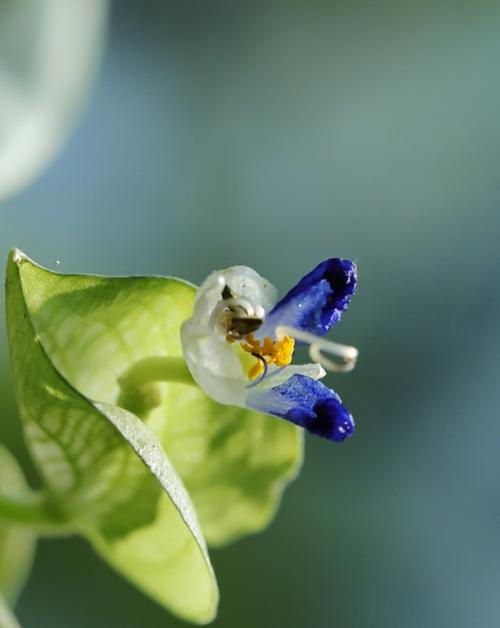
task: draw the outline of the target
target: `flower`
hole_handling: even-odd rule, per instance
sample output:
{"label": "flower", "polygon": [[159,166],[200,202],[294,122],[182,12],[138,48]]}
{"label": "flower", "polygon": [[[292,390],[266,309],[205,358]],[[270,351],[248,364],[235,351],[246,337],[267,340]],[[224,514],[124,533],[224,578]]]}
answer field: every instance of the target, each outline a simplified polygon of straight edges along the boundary
{"label": "flower", "polygon": [[[325,368],[339,372],[352,370],[358,354],[357,349],[328,341],[322,338],[340,318],[356,289],[356,265],[348,259],[332,258],[321,263],[305,276],[277,303],[277,289],[250,267],[236,266],[211,273],[198,289],[192,317],[182,324],[181,339],[185,360],[193,378],[208,396],[220,403],[248,408],[277,416],[302,427],[310,432],[334,441],[342,441],[353,433],[354,421],[337,394],[319,381],[326,374]],[[291,364],[296,342],[308,343],[313,363],[298,365]],[[342,362],[333,362],[322,355],[322,350],[344,358]]]}
{"label": "flower", "polygon": [[[278,304],[276,289],[253,270],[240,266],[212,274],[197,291],[191,283],[171,277],[112,277],[61,274],[41,267],[15,249],[8,259],[6,282],[7,324],[12,364],[24,433],[41,476],[42,491],[30,508],[21,494],[18,523],[32,522],[34,531],[84,535],[104,559],[146,593],[184,619],[203,624],[215,618],[219,592],[206,546],[221,546],[266,527],[275,514],[284,488],[297,474],[303,459],[303,432],[296,425],[333,440],[342,440],[352,433],[353,421],[336,394],[319,381],[327,368],[343,372],[353,367],[358,351],[326,340],[323,336],[340,317],[355,289],[355,267],[345,260],[326,260],[300,281]],[[292,364],[296,343],[309,343],[313,364]],[[328,351],[344,359],[340,362],[328,361],[321,351]],[[0,506],[11,516],[14,501],[10,498]],[[286,420],[270,419],[263,411]]]}

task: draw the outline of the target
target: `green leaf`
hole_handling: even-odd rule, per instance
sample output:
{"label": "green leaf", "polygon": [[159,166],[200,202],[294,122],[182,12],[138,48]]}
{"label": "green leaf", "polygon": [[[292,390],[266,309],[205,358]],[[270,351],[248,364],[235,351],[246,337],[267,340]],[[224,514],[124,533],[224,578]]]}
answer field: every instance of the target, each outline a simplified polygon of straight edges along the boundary
{"label": "green leaf", "polygon": [[303,452],[303,431],[277,418],[247,410],[217,404],[198,391],[179,386],[170,405],[171,414],[179,420],[163,422],[163,442],[177,471],[183,479],[195,504],[207,541],[213,546],[221,546],[246,534],[259,531],[267,526],[277,510],[285,486],[296,476],[302,462]]}
{"label": "green leaf", "polygon": [[0,628],[20,628],[20,626],[6,602],[2,595],[0,593]]}
{"label": "green leaf", "polygon": [[[51,291],[59,277],[37,267],[18,251],[13,251],[7,269],[7,318],[11,356],[22,420],[29,447],[46,485],[49,503],[61,521],[86,535],[101,554],[122,573],[147,593],[184,618],[201,623],[210,621],[215,614],[218,596],[214,575],[189,497],[158,441],[136,416],[109,403],[104,394],[86,396],[84,390],[75,388],[54,365],[54,354],[66,355],[67,320],[58,313],[55,336],[51,338],[42,333],[40,314],[53,297]],[[67,277],[64,289],[74,292],[87,312],[93,309],[93,294],[88,288],[102,280],[96,278]],[[103,383],[99,381],[103,368],[95,374],[83,360],[79,365],[83,378],[96,377],[96,391]],[[102,349],[97,341],[93,349],[102,356]]]}
{"label": "green leaf", "polygon": [[[36,535],[32,528],[5,522],[0,519],[0,591],[9,603],[14,603],[31,570],[36,544]],[[0,495],[19,496],[27,495],[29,492],[21,470],[13,456],[0,444]],[[0,619],[0,627],[3,625]]]}
{"label": "green leaf", "polygon": [[[203,532],[209,544],[220,545],[266,526],[275,513],[283,488],[296,474],[302,460],[303,434],[301,430],[282,420],[258,413],[220,405],[207,398],[198,387],[177,383],[161,383],[143,390],[157,405],[147,416],[147,425],[156,434],[188,490],[196,508]],[[30,314],[42,344],[55,365],[73,386],[89,398],[115,405],[120,394],[119,378],[141,360],[154,357],[182,357],[179,333],[181,323],[191,315],[196,288],[186,282],[164,277],[100,277],[56,274],[25,260],[21,267],[22,280]],[[140,401],[128,399],[128,409],[138,409]]]}

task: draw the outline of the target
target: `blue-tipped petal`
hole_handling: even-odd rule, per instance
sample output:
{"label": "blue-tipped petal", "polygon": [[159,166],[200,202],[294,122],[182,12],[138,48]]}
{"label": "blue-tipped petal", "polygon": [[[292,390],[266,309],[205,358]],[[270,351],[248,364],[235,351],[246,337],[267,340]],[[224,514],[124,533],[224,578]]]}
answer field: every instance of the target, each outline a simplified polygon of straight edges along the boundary
{"label": "blue-tipped petal", "polygon": [[305,276],[298,283],[267,315],[264,323],[258,332],[259,336],[274,336],[274,329],[279,325],[285,325],[321,336],[327,333],[334,324],[340,319],[342,311],[346,309],[356,288],[356,267],[353,262],[339,258],[331,258],[321,263]]}
{"label": "blue-tipped petal", "polygon": [[295,374],[279,386],[272,388],[255,387],[249,391],[246,404],[250,408],[280,417],[306,429],[310,432],[333,441],[342,441],[354,432],[354,422],[352,416],[342,404],[338,395],[318,381],[303,375]]}

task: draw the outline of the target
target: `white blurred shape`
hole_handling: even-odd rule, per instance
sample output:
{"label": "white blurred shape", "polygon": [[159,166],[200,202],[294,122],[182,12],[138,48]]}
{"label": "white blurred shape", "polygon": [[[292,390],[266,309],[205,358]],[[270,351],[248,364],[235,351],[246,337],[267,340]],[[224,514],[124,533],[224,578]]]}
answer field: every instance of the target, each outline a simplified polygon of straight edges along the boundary
{"label": "white blurred shape", "polygon": [[100,57],[109,5],[108,0],[5,0],[0,3],[0,200],[15,193],[37,176],[61,148],[73,126],[84,102]]}

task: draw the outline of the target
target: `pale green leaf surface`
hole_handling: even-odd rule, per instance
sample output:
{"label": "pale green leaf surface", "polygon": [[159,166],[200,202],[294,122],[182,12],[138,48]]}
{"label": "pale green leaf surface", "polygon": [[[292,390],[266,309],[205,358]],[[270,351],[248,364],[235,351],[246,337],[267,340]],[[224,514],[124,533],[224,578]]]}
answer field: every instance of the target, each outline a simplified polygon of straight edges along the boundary
{"label": "pale green leaf surface", "polygon": [[[36,535],[33,530],[26,526],[22,526],[4,522],[0,522],[0,592],[9,603],[14,603],[31,570],[36,544]],[[21,495],[28,491],[22,472],[13,456],[0,444],[0,495]]]}
{"label": "pale green leaf surface", "polygon": [[[283,488],[296,474],[302,460],[303,434],[301,430],[277,418],[238,408],[222,406],[212,401],[197,387],[171,383],[157,384],[162,403],[148,415],[147,423],[160,440],[176,470],[184,481],[196,508],[203,532],[209,544],[220,545],[247,533],[258,531],[267,525],[274,514]],[[115,405],[119,394],[118,378],[139,360],[156,356],[182,356],[179,334],[181,323],[191,315],[195,293],[195,287],[176,279],[161,277],[104,277],[55,274],[27,261],[21,269],[28,305],[38,334],[53,363],[76,388],[88,397]]]}
{"label": "pale green leaf surface", "polygon": [[29,447],[48,488],[53,506],[80,531],[87,535],[101,554],[140,588],[184,618],[201,623],[211,620],[215,614],[218,596],[214,575],[189,497],[159,443],[142,421],[130,413],[109,404],[94,402],[75,389],[54,366],[33,321],[31,297],[39,298],[44,284],[26,284],[23,269],[35,267],[17,251],[9,259],[7,274],[7,316],[11,356],[23,424]]}
{"label": "pale green leaf surface", "polygon": [[11,610],[3,597],[0,592],[0,628],[20,628],[20,625],[14,616]]}

